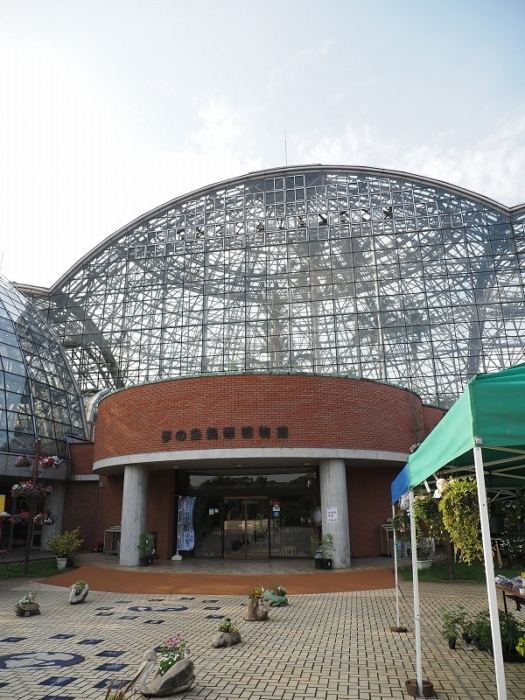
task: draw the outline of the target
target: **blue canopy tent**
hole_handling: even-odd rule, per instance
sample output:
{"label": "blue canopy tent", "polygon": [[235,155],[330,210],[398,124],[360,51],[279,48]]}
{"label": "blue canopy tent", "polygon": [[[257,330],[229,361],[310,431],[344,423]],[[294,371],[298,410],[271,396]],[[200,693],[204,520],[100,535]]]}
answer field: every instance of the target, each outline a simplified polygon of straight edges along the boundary
{"label": "blue canopy tent", "polygon": [[[419,447],[409,458],[407,464],[391,485],[392,504],[409,492],[412,505],[414,487],[422,483],[444,466],[451,466],[457,476],[475,475],[477,483],[488,599],[492,633],[498,700],[507,699],[492,554],[486,491],[487,484],[491,489],[525,487],[525,363],[497,373],[477,375],[470,380],[463,394]],[[411,522],[416,650],[416,669],[419,694],[422,690],[419,608],[419,598],[415,544],[415,524],[412,517]]]}

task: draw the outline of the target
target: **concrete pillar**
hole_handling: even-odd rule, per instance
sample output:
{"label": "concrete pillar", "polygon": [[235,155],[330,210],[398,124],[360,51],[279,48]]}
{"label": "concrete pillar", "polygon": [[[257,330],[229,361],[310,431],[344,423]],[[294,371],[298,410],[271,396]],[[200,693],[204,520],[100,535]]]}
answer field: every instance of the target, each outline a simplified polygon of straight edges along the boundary
{"label": "concrete pillar", "polygon": [[[351,567],[349,527],[347,497],[346,468],[344,460],[338,459],[328,459],[320,461],[319,473],[320,477],[320,489],[322,516],[322,528],[323,536],[331,532],[334,541],[333,568],[340,569],[346,569]],[[330,522],[328,518],[329,509],[332,515]]]}
{"label": "concrete pillar", "polygon": [[48,539],[55,534],[62,531],[64,509],[65,493],[65,487],[66,485],[64,481],[58,481],[50,480],[48,483],[52,486],[53,490],[51,494],[46,497],[45,506],[37,505],[37,512],[44,510],[49,510],[51,514],[55,516],[56,520],[53,525],[47,525],[42,527],[41,545],[41,549],[45,551],[50,551],[47,545]]}
{"label": "concrete pillar", "polygon": [[148,468],[142,465],[130,465],[125,467],[124,475],[122,507],[120,553],[119,564],[123,566],[139,566],[139,555],[138,546],[140,533],[146,530],[148,484]]}

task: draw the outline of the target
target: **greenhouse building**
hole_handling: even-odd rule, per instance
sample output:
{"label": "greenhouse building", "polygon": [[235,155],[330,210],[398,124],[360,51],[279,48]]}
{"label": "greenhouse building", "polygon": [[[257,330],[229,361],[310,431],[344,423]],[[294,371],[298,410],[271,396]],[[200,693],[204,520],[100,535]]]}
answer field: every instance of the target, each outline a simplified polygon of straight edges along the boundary
{"label": "greenhouse building", "polygon": [[[59,468],[45,471],[56,487],[47,506],[55,512],[54,522],[34,531],[33,544],[42,547],[53,532],[78,526],[89,550],[99,541],[125,565],[139,565],[139,533],[152,532],[156,557],[168,559],[181,554],[198,558],[263,559],[312,556],[310,539],[333,534],[333,567],[349,568],[353,558],[391,554],[385,525],[391,513],[390,486],[412,449],[428,435],[475,374],[505,369],[525,360],[525,205],[511,208],[452,185],[401,172],[356,167],[315,165],[267,170],[215,184],[165,203],[119,230],[94,248],[49,289],[0,280],[0,398],[0,492],[5,493],[8,513],[18,508],[9,491],[20,478],[19,455],[34,455],[37,440],[43,454],[61,457]],[[6,524],[12,547],[24,541],[24,522]]]}

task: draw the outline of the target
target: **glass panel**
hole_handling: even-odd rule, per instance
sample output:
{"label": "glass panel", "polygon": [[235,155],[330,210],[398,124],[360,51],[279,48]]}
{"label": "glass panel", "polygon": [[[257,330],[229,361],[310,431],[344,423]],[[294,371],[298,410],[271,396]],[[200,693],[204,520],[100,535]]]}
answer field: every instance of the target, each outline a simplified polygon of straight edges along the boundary
{"label": "glass panel", "polygon": [[205,498],[198,497],[195,502],[194,517],[195,545],[195,556],[198,558],[213,557],[222,557],[222,498]]}
{"label": "glass panel", "polygon": [[245,529],[246,555],[246,559],[268,559],[269,555],[268,507],[268,499],[260,499],[250,498],[246,500],[246,525]]}
{"label": "glass panel", "polygon": [[279,495],[278,497],[270,499],[270,527],[271,547],[270,552],[272,557],[311,557],[310,537],[314,534],[314,511],[318,503],[317,495],[285,496]]}
{"label": "glass panel", "polygon": [[224,499],[224,558],[245,559],[245,528],[246,522],[245,503],[245,499],[240,498],[238,499]]}

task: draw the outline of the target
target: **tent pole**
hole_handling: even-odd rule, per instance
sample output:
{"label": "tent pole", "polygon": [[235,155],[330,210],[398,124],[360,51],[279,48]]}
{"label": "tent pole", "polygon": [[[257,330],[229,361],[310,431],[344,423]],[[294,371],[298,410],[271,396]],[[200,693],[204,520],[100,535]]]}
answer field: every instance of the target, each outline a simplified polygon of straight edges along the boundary
{"label": "tent pole", "polygon": [[491,625],[498,700],[507,700],[507,694],[503,658],[501,636],[494,572],[494,567],[491,542],[484,471],[483,466],[482,450],[479,446],[473,448],[481,525],[487,592]]}
{"label": "tent pole", "polygon": [[416,527],[415,518],[413,514],[414,494],[412,488],[409,492],[410,516],[411,546],[412,567],[413,579],[414,615],[415,643],[416,649],[416,678],[418,693],[423,698],[422,661],[419,599],[419,587],[417,561],[417,552]]}
{"label": "tent pole", "polygon": [[[396,599],[396,627],[399,628],[400,626],[399,599],[398,578],[398,570],[397,547],[397,542],[395,529],[393,529],[394,560],[395,587]],[[395,506],[393,503],[392,508],[392,514],[395,518]]]}

